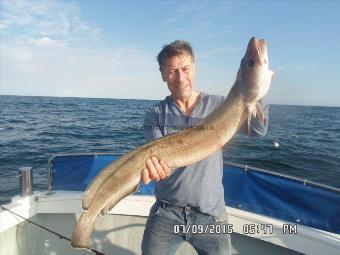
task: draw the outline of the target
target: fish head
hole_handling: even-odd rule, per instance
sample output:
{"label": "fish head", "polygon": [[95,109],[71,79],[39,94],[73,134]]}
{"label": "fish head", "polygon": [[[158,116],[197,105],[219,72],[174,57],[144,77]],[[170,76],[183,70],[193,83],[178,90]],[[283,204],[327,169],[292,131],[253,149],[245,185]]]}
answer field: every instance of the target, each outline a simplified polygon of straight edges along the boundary
{"label": "fish head", "polygon": [[267,43],[262,39],[257,39],[254,37],[249,40],[246,52],[241,62],[237,78],[238,84],[238,88],[247,103],[252,103],[261,99],[268,91],[273,72],[268,69],[268,62]]}
{"label": "fish head", "polygon": [[268,60],[267,47],[267,43],[262,39],[259,40],[254,37],[252,37],[249,42],[247,48],[246,53],[243,59],[244,63],[248,69],[253,67],[258,68],[268,68]]}

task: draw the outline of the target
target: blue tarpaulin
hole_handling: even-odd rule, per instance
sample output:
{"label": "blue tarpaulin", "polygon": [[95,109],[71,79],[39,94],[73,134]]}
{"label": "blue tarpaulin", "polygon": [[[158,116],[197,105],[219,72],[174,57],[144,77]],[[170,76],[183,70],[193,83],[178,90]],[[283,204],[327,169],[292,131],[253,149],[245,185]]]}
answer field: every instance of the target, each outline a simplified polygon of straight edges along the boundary
{"label": "blue tarpaulin", "polygon": [[[256,170],[248,167],[246,171],[242,166],[234,166],[225,164],[223,181],[224,187],[224,196],[226,205],[243,210],[319,229],[335,233],[340,234],[340,192],[323,186],[305,184],[299,180],[279,175],[269,172]],[[119,157],[115,155],[100,155],[63,155],[54,157],[51,161],[52,187],[53,190],[73,190],[84,191],[96,175],[99,172],[113,161]],[[145,195],[154,195],[154,182],[147,185],[142,184],[136,194]]]}

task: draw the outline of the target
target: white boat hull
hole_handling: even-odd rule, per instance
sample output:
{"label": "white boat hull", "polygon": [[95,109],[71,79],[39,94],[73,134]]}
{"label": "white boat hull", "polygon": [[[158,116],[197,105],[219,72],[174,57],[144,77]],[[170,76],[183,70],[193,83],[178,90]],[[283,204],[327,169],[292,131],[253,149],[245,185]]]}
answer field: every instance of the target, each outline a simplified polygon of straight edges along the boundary
{"label": "white boat hull", "polygon": [[[300,225],[289,229],[284,234],[283,225],[294,226],[287,222],[229,207],[226,207],[229,224],[232,224],[233,234],[231,235],[232,241],[232,254],[251,255],[282,254],[296,255],[301,253],[311,255],[325,254],[329,255],[338,254],[340,247],[340,235],[335,234]],[[107,215],[103,217],[99,217],[92,238],[91,247],[105,254],[141,254],[140,246],[147,217],[150,208],[156,199],[152,196],[130,196],[123,200]],[[81,206],[82,192],[62,191],[57,191],[49,197],[45,192],[36,193],[32,196],[24,198],[15,197],[10,204],[4,206],[14,212],[62,235],[70,238],[77,219],[82,211]],[[83,250],[77,250],[71,247],[70,242],[29,223],[7,211],[0,210],[0,254],[56,254],[93,254],[93,252],[87,252]],[[176,254],[196,254],[189,244],[185,243]],[[246,235],[245,231],[260,229],[254,233]],[[257,225],[268,227],[265,233],[265,228],[256,228]],[[272,227],[272,233],[268,233]]]}

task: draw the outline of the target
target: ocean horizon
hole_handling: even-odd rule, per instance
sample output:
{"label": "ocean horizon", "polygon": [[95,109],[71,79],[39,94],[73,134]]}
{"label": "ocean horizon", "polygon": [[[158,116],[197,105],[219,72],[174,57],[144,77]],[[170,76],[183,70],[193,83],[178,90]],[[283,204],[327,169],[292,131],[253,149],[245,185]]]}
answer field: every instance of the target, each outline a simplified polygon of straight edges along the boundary
{"label": "ocean horizon", "polygon": [[[3,96],[7,96],[12,97],[10,96],[19,97],[42,97],[61,98],[70,98],[89,99],[105,99],[124,100],[142,100],[159,101],[163,99],[165,98],[158,99],[138,98],[139,99],[133,98],[123,98],[103,97],[91,97],[71,96],[58,96],[52,95],[54,96],[42,95],[24,95],[8,94],[4,94],[0,93],[0,97]],[[285,104],[279,103],[281,104],[275,103],[268,103],[271,105],[293,106],[301,106],[320,107],[325,107],[336,108],[340,108],[340,104],[339,106],[333,105],[315,105],[295,104]]]}

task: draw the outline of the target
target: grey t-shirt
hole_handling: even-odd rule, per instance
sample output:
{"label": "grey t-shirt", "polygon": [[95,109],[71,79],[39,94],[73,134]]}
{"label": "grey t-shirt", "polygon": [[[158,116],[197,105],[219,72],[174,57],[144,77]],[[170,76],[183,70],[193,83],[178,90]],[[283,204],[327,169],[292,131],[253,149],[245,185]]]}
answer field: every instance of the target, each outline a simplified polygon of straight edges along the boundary
{"label": "grey t-shirt", "polygon": [[[223,165],[222,150],[218,150],[207,158],[191,165],[179,168],[175,171],[165,180],[156,182],[155,194],[157,199],[176,206],[187,206],[196,207],[200,212],[216,216],[220,215],[223,211],[225,205],[224,200],[224,191],[222,182],[223,172]],[[215,109],[223,103],[225,97],[217,95],[211,95],[201,92],[199,102],[189,116],[183,113],[169,95],[163,100],[148,109],[145,115],[144,122],[144,135],[147,142],[151,141],[162,136],[174,133],[186,128],[194,125],[206,117]],[[257,121],[252,120],[251,136],[261,136],[266,133],[267,125],[267,118],[264,126]],[[241,132],[245,132],[247,128],[241,128]],[[267,117],[267,110],[265,114]]]}

